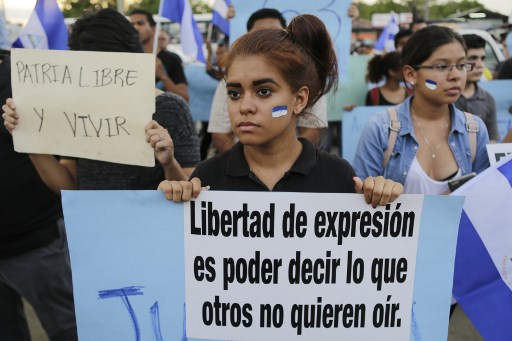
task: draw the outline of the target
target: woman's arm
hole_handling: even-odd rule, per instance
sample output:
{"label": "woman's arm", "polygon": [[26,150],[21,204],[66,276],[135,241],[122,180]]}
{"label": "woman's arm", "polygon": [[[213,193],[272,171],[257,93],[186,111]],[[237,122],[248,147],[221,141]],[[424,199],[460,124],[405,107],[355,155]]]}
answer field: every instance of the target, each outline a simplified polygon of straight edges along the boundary
{"label": "woman's arm", "polygon": [[146,125],[146,142],[148,142],[154,150],[155,157],[162,166],[164,170],[166,180],[174,180],[178,181],[183,180],[187,180],[189,176],[179,164],[174,155],[174,143],[168,131],[156,122],[153,120]]}

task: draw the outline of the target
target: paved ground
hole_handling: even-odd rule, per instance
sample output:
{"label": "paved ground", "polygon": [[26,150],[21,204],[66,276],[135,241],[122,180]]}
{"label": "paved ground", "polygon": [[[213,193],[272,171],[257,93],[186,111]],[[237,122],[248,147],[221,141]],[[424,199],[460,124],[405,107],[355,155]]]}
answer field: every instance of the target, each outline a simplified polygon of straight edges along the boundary
{"label": "paved ground", "polygon": [[[461,309],[457,307],[455,311],[450,324],[448,341],[483,341],[482,337],[478,333]],[[31,333],[33,341],[49,341],[42,329],[40,324],[31,307],[27,303],[27,314],[31,328]]]}

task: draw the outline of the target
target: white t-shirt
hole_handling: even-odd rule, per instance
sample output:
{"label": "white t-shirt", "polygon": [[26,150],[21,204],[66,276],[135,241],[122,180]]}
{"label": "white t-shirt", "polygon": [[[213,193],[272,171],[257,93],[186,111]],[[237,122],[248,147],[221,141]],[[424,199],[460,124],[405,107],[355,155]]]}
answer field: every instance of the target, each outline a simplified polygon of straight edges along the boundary
{"label": "white t-shirt", "polygon": [[[448,181],[437,181],[429,177],[425,172],[415,157],[408,172],[404,185],[404,193],[409,194],[441,195],[449,193]],[[457,173],[453,178],[460,176],[461,172],[460,167]]]}
{"label": "white t-shirt", "polygon": [[[208,127],[208,133],[230,133],[232,132],[227,105],[227,91],[225,81],[221,80],[216,89],[212,102]],[[306,116],[302,119],[299,115],[298,125],[299,127],[310,128],[325,128],[328,126],[327,111],[327,102],[325,96],[323,96],[318,101],[311,109],[311,114],[316,117],[313,118]]]}

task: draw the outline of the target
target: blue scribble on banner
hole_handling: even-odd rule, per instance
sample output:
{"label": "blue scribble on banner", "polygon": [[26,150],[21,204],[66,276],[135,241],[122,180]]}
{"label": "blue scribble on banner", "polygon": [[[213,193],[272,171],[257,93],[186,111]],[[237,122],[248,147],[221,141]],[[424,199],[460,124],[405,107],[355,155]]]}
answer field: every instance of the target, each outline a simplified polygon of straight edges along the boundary
{"label": "blue scribble on banner", "polygon": [[150,311],[151,321],[155,338],[156,341],[163,341],[163,338],[161,332],[160,323],[159,310],[158,301],[157,301],[151,306]]}
{"label": "blue scribble on banner", "polygon": [[144,287],[140,286],[133,286],[127,287],[117,289],[103,290],[98,292],[99,296],[98,299],[105,299],[109,298],[120,297],[125,305],[129,313],[132,320],[136,339],[138,341],[140,341],[140,330],[135,312],[134,311],[128,298],[128,296],[143,295],[143,292],[140,290]]}

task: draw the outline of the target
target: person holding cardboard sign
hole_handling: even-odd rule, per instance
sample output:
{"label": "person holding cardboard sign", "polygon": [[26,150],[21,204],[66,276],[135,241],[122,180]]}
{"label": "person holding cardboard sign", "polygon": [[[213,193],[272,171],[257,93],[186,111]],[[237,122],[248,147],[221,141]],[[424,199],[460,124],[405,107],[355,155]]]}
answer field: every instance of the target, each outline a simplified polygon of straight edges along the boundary
{"label": "person holding cardboard sign", "polygon": [[[153,120],[146,125],[146,142],[150,144],[158,161],[155,167],[142,167],[85,159],[75,159],[63,158],[59,161],[51,155],[31,154],[30,157],[43,181],[52,189],[57,192],[63,189],[154,189],[162,179],[177,180],[186,179],[192,172],[196,163],[200,160],[198,139],[187,104],[180,96],[155,89],[156,99],[156,111],[153,115]],[[77,20],[73,27],[70,35],[69,46],[71,50],[86,51],[121,52],[144,53],[138,33],[126,18],[112,9],[104,9]],[[4,125],[10,131],[14,130],[20,118],[16,113],[16,107],[12,99],[8,99],[3,108]]]}
{"label": "person holding cardboard sign", "polygon": [[178,202],[199,195],[202,183],[214,190],[271,191],[344,193],[364,192],[365,201],[374,205],[384,205],[395,200],[402,191],[402,185],[382,177],[368,178],[363,183],[355,174],[348,162],[318,149],[307,139],[297,137],[296,128],[297,120],[324,95],[337,84],[337,63],[330,36],[321,20],[313,15],[301,15],[294,18],[286,29],[267,28],[250,32],[237,40],[227,53],[225,60],[228,109],[232,129],[240,140],[231,150],[200,163],[192,175],[191,181],[163,181],[159,187],[168,199]]}

